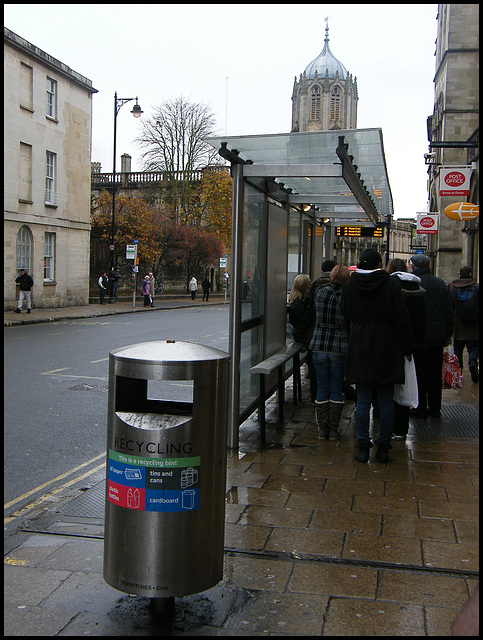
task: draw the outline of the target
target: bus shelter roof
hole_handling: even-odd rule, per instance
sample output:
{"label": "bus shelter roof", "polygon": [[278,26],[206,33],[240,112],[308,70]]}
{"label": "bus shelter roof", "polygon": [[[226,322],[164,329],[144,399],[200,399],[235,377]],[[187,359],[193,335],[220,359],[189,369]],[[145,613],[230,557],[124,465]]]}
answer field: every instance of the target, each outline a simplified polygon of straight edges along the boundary
{"label": "bus shelter roof", "polygon": [[381,128],[241,136],[219,136],[204,138],[206,142],[218,150],[221,156],[233,163],[243,163],[243,177],[276,199],[305,210],[311,210],[315,216],[334,226],[346,225],[377,226],[393,214],[393,203],[386,167]]}

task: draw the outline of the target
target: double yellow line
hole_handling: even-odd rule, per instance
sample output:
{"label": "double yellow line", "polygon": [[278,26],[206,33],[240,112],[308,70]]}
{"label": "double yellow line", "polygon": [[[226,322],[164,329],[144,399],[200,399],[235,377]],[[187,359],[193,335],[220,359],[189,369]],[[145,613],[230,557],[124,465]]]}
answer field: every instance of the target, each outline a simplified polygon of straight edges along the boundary
{"label": "double yellow line", "polygon": [[[81,475],[73,478],[67,482],[49,492],[45,495],[21,508],[10,516],[4,518],[4,524],[8,523],[35,507],[41,504],[50,497],[98,471],[102,469],[105,465],[105,460],[101,464],[93,468]],[[64,479],[72,474],[77,472],[107,455],[103,453],[81,464],[51,480],[40,485],[20,496],[10,501],[3,506],[5,511],[15,504],[31,496],[41,490]]]}

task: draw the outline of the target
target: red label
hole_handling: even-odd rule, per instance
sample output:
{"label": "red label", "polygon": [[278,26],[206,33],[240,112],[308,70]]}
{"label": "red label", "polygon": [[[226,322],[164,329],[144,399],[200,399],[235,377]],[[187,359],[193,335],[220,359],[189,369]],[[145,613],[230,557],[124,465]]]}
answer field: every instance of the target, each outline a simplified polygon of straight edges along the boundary
{"label": "red label", "polygon": [[429,217],[424,217],[426,218],[422,218],[419,222],[420,226],[428,228],[434,226],[434,221],[433,219]]}
{"label": "red label", "polygon": [[134,488],[121,485],[112,481],[108,481],[108,499],[111,503],[116,504],[122,507],[129,508],[135,510],[144,510],[145,496],[145,490],[141,488]]}
{"label": "red label", "polygon": [[458,187],[462,185],[465,181],[465,177],[463,173],[456,171],[452,171],[454,172],[449,173],[445,176],[444,181],[449,187]]}

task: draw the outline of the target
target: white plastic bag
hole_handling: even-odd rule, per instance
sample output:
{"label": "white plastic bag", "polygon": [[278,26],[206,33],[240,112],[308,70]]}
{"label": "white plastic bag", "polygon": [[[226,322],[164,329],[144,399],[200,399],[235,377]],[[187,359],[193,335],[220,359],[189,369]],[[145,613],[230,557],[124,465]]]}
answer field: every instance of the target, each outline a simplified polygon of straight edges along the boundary
{"label": "white plastic bag", "polygon": [[413,356],[410,362],[405,356],[404,368],[405,376],[405,380],[404,384],[396,384],[394,387],[394,393],[393,398],[396,403],[402,406],[413,408],[418,408],[418,389],[416,371]]}

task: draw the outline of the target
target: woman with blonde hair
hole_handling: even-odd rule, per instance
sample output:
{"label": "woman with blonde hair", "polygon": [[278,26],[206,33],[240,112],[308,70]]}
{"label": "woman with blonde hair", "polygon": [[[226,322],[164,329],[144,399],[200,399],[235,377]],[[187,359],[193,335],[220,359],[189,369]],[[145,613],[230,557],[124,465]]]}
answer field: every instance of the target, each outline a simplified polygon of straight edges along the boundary
{"label": "woman with blonde hair", "polygon": [[310,277],[306,274],[300,274],[295,277],[289,294],[289,298],[288,302],[290,303],[296,300],[303,299],[309,287],[311,282]]}
{"label": "woman with blonde hair", "polygon": [[287,310],[290,324],[292,325],[292,334],[295,342],[303,344],[304,346],[303,350],[307,352],[306,362],[309,370],[310,388],[310,402],[315,405],[315,398],[317,390],[317,383],[312,361],[312,355],[308,348],[308,344],[310,340],[312,327],[310,317],[305,306],[305,297],[310,285],[310,277],[306,274],[300,274],[295,277],[289,294]]}

